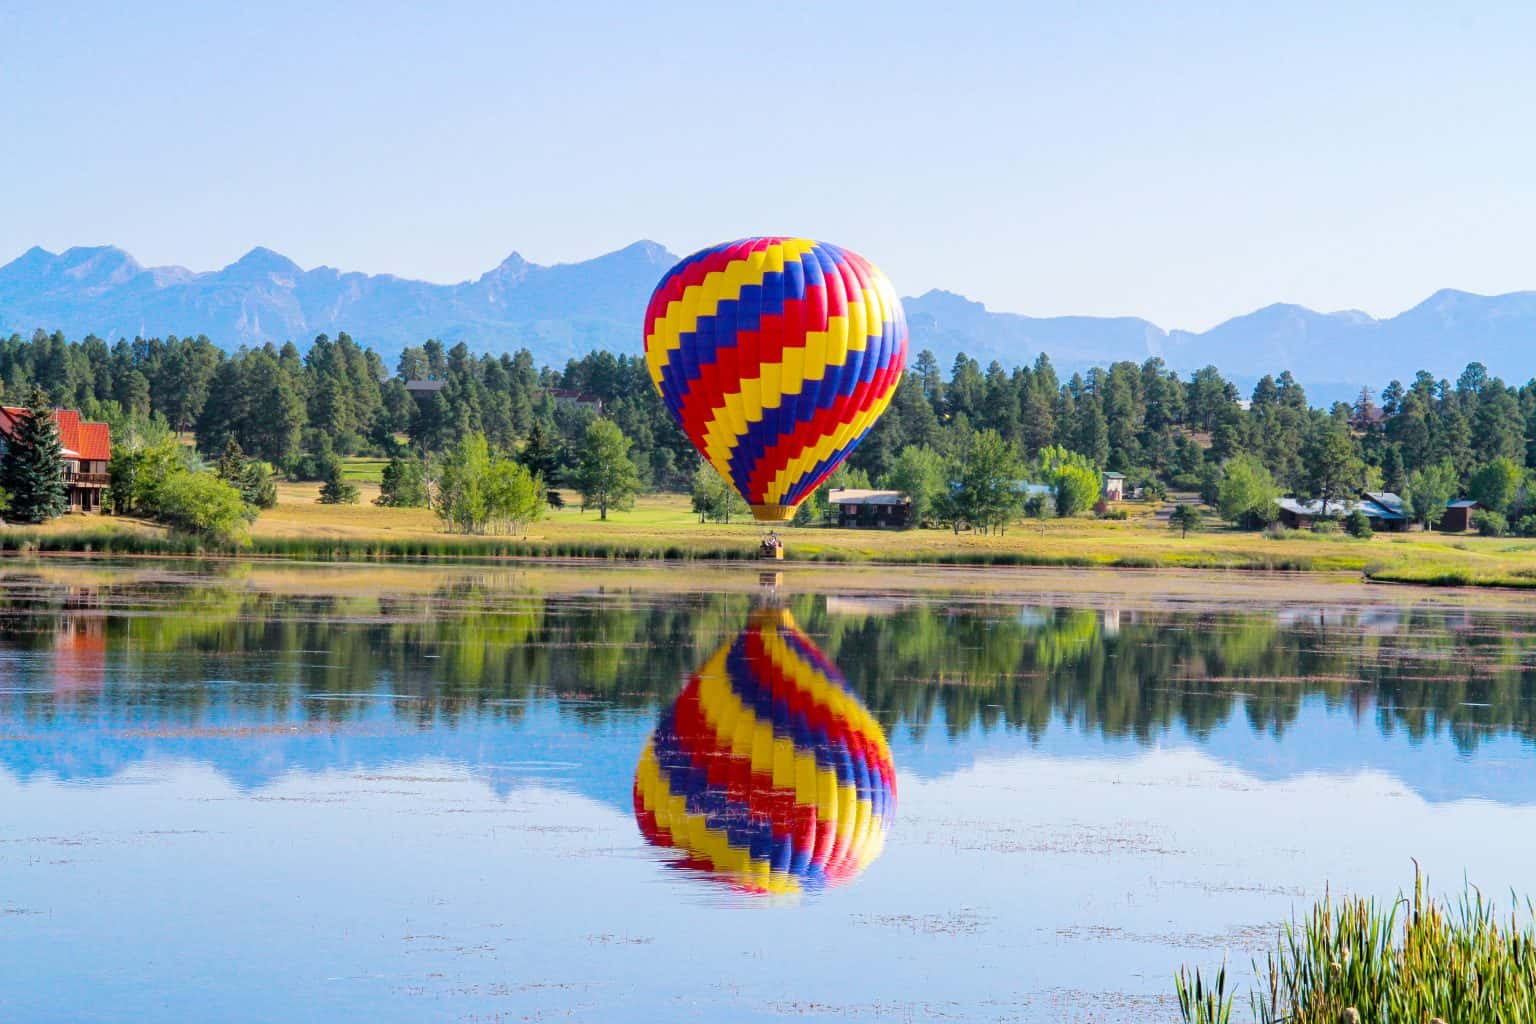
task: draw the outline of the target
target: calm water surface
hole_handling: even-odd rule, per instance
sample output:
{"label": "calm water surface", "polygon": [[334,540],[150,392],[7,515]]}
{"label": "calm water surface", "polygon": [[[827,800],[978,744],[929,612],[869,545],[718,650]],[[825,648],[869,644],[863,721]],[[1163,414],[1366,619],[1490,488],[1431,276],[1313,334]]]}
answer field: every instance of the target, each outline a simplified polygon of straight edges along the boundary
{"label": "calm water surface", "polygon": [[735,574],[680,569],[641,577],[616,571],[203,569],[0,563],[0,1021],[273,1021],[1172,1020],[1170,974],[1180,962],[1247,964],[1284,917],[1327,886],[1389,896],[1409,881],[1416,856],[1440,889],[1531,890],[1536,827],[1536,612],[1351,587],[1249,586],[1239,598],[1211,586],[1167,597],[1106,577],[1020,576],[1003,589],[833,587],[820,575],[768,602]]}

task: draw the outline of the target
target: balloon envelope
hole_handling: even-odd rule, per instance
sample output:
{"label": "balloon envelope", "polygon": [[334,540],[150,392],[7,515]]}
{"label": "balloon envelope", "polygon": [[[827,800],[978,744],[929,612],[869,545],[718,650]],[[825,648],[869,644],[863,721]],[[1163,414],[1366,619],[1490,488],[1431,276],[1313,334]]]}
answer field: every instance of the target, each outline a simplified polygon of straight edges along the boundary
{"label": "balloon envelope", "polygon": [[669,411],[703,456],[741,493],[760,521],[784,521],[849,454],[884,411],[905,367],[908,332],[900,301],[886,276],[850,250],[807,239],[761,236],[724,243],[686,257],[664,276],[652,294],[645,320],[646,357],[651,375]]}
{"label": "balloon envelope", "polygon": [[720,648],[689,681],[676,701],[662,715],[641,756],[633,789],[635,814],[642,834],[654,845],[679,849],[684,855],[678,865],[710,874],[739,888],[758,893],[790,893],[832,885],[856,876],[879,854],[896,805],[896,780],[884,731],[848,688],[840,673],[796,626],[786,610],[765,609],[755,612],[747,628]]}

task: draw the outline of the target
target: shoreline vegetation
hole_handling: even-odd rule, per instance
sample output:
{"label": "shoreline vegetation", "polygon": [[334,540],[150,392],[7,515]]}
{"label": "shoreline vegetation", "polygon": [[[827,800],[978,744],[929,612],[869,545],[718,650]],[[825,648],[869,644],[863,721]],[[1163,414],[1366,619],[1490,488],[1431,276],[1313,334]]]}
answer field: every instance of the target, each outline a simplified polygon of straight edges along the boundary
{"label": "shoreline vegetation", "polygon": [[[1536,588],[1536,541],[1431,532],[1380,534],[1368,539],[1292,531],[1262,533],[1217,527],[1183,537],[1169,526],[1165,504],[1155,502],[1123,502],[1126,519],[1059,519],[1025,522],[1001,534],[956,533],[946,529],[877,530],[801,527],[780,529],[789,562],[907,566],[1046,567],[1156,570],[1168,569],[1325,573],[1383,583],[1452,587]],[[97,554],[117,556],[221,556],[329,562],[453,562],[512,559],[584,559],[614,561],[755,561],[765,528],[752,522],[700,523],[685,494],[641,496],[633,511],[615,514],[601,524],[596,511],[555,510],[517,535],[477,536],[445,533],[437,516],[427,509],[376,507],[377,485],[363,478],[358,505],[319,504],[317,484],[279,484],[277,504],[259,514],[242,546],[220,547],[139,519],[67,517],[41,526],[0,528],[0,552],[11,554]]]}
{"label": "shoreline vegetation", "polygon": [[[1536,903],[1516,899],[1506,916],[1470,882],[1456,901],[1427,896],[1424,877],[1416,868],[1412,890],[1387,903],[1356,897],[1335,901],[1327,894],[1302,917],[1281,926],[1275,949],[1254,964],[1254,991],[1250,993],[1251,1020],[1259,1024],[1320,1024],[1411,1021],[1528,1021],[1536,1012]],[[1232,1024],[1235,999],[1225,964],[1211,977],[1184,966],[1175,976],[1175,991],[1183,1024]]]}
{"label": "shoreline vegetation", "polygon": [[[538,366],[530,351],[494,355],[430,340],[402,351],[394,369],[346,335],[224,353],[209,338],[68,339],[60,332],[0,338],[0,392],[28,422],[44,422],[47,409],[72,411],[109,429],[111,458],[90,485],[118,519],[95,525],[56,520],[71,470],[53,438],[17,433],[0,464],[0,515],[31,527],[0,531],[0,550],[365,561],[573,558],[625,561],[738,561],[752,559],[763,536],[725,480],[666,409],[644,356],[596,351],[559,368]],[[1326,409],[1314,407],[1292,373],[1262,377],[1248,400],[1212,366],[1181,376],[1157,359],[1092,368],[1063,380],[1045,355],[1011,370],[957,355],[947,378],[932,351],[919,351],[880,418],[808,499],[783,537],[790,561],[851,564],[1215,569],[1349,574],[1382,583],[1525,588],[1536,586],[1536,379],[1514,388],[1472,361],[1454,383],[1423,372]],[[822,527],[832,488],[879,488],[904,497],[903,518],[939,529],[853,534]],[[1440,536],[1442,520],[1481,536]],[[1155,497],[1143,506],[1121,504],[1120,495]]]}

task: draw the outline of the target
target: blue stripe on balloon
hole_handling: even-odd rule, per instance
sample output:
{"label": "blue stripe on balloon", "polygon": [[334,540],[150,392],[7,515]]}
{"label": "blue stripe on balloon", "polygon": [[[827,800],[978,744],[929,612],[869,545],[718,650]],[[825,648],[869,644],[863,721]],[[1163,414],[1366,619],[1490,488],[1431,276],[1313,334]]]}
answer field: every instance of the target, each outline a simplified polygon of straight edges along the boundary
{"label": "blue stripe on balloon", "polygon": [[[717,314],[729,303],[735,303],[736,299],[728,298],[717,303],[715,312],[698,317],[696,331],[681,333],[679,347],[671,352],[662,368],[662,380],[675,389],[680,398],[699,377],[699,366],[718,363],[720,349],[735,348],[737,338],[734,332],[727,334],[720,331],[714,323]],[[798,259],[785,261],[785,270],[765,273],[763,285],[744,285],[742,294],[753,288],[762,293],[756,316],[742,320],[735,329],[741,331],[757,331],[762,316],[782,315],[786,301],[804,299],[807,287],[824,284],[824,274],[818,254],[819,245]],[[675,270],[656,287],[660,291],[675,274]],[[696,349],[691,360],[683,351]]]}
{"label": "blue stripe on balloon", "polygon": [[766,819],[754,820],[742,805],[732,801],[724,788],[709,785],[706,770],[697,763],[676,729],[675,715],[670,710],[658,724],[653,737],[653,751],[662,779],[672,795],[683,797],[687,813],[703,816],[707,828],[725,833],[732,847],[748,849],[755,858],[767,856],[774,844],[771,825]]}

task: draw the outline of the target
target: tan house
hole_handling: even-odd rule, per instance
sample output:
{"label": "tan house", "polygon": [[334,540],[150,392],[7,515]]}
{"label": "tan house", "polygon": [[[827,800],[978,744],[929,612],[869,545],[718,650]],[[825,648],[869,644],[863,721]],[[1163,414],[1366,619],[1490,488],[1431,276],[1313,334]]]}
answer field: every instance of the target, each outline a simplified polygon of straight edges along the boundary
{"label": "tan house", "polygon": [[[53,414],[63,447],[69,508],[70,512],[93,513],[102,511],[104,494],[109,483],[108,464],[110,457],[110,430],[108,424],[81,420],[78,410],[56,409]],[[31,414],[24,408],[0,406],[0,446],[7,442],[21,420]]]}

